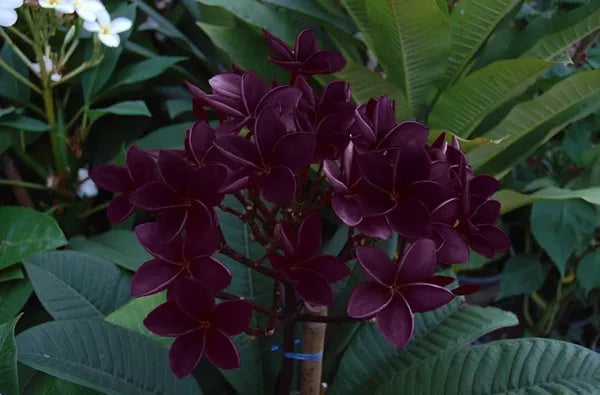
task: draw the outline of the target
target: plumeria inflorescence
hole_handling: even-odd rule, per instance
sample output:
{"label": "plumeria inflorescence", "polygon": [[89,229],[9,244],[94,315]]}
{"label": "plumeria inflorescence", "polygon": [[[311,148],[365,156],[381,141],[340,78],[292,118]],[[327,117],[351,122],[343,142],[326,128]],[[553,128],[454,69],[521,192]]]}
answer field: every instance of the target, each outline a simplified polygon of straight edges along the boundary
{"label": "plumeria inflorescence", "polygon": [[[384,95],[357,106],[352,103],[348,83],[334,80],[318,90],[310,83],[311,76],[339,72],[346,63],[339,54],[318,49],[315,35],[308,29],[299,34],[293,49],[266,31],[265,38],[276,54],[270,61],[290,72],[289,84],[267,83],[252,71],[235,70],[209,79],[210,93],[189,84],[198,121],[187,130],[183,150],[142,150],[132,146],[126,154],[126,166],[106,165],[94,168],[89,174],[99,187],[118,193],[107,209],[110,221],[119,224],[139,209],[155,217],[157,221],[138,225],[135,233],[153,258],[139,269],[132,280],[132,296],[143,296],[166,290],[167,302],[157,308],[144,320],[147,327],[158,335],[176,337],[170,352],[170,366],[179,377],[190,374],[204,354],[218,368],[229,369],[239,367],[239,357],[230,336],[240,333],[269,335],[301,319],[310,319],[297,308],[299,300],[312,305],[332,306],[335,296],[332,285],[350,275],[349,262],[356,257],[368,280],[357,286],[349,300],[346,317],[328,317],[349,320],[375,319],[384,337],[396,348],[406,347],[413,331],[413,314],[436,309],[468,290],[462,287],[447,289],[455,278],[435,275],[436,265],[467,262],[471,249],[489,258],[510,246],[509,238],[496,226],[501,208],[492,196],[500,184],[491,176],[474,174],[456,139],[448,143],[443,133],[429,145],[429,129],[418,121],[396,122],[395,103]],[[215,254],[219,253],[273,279],[274,287],[272,306],[261,306],[255,301],[227,293],[233,273]],[[255,241],[265,249],[265,257],[255,260],[234,249],[219,227],[219,210],[244,222]],[[322,212],[330,207],[348,229],[347,243],[337,256],[319,253],[322,242]],[[392,258],[372,244],[396,234],[402,238],[396,256]],[[268,328],[249,328],[253,312],[269,315]],[[226,194],[242,205],[240,209],[224,203]],[[213,128],[207,121],[211,110],[220,120]]]}

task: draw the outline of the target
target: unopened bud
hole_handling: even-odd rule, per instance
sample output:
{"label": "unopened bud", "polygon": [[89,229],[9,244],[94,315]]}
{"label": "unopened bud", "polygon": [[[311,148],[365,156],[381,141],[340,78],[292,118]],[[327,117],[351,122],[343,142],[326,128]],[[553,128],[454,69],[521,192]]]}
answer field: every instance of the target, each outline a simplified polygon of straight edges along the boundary
{"label": "unopened bud", "polygon": [[75,35],[76,29],[75,25],[72,25],[69,29],[65,36],[63,46],[65,46],[69,44],[73,39]]}

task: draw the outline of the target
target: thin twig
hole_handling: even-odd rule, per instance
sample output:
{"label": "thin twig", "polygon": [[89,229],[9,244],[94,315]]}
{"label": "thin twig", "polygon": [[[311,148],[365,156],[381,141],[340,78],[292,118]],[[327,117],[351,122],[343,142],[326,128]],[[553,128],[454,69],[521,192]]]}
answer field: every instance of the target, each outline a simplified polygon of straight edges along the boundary
{"label": "thin twig", "polygon": [[279,276],[276,272],[266,267],[260,265],[255,261],[251,259],[236,251],[228,245],[223,245],[220,250],[220,253],[238,262],[243,265],[274,279],[277,279]]}
{"label": "thin twig", "polygon": [[19,204],[24,207],[35,208],[35,205],[24,185],[31,184],[23,181],[18,170],[9,156],[5,154],[1,160],[1,165],[4,172],[9,179],[10,180],[0,180],[1,181],[7,181],[2,184],[12,185],[13,193]]}

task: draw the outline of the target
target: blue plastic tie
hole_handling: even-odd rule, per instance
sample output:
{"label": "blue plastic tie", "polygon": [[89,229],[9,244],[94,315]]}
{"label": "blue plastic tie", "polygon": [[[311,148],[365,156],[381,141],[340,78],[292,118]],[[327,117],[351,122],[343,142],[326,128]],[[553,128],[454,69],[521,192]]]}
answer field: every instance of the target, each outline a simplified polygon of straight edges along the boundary
{"label": "blue plastic tie", "polygon": [[[314,361],[322,359],[323,355],[323,351],[311,354],[309,353],[284,352],[284,357],[291,359],[307,361]],[[275,344],[270,347],[271,351],[276,351],[282,349],[283,345],[279,344]],[[294,344],[300,344],[302,340],[298,338],[299,339],[295,339]]]}

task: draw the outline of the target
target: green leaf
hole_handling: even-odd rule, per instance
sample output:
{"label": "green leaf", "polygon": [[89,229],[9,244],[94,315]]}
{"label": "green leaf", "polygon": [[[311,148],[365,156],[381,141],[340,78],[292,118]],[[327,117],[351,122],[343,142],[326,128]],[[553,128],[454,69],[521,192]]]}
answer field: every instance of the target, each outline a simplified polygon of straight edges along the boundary
{"label": "green leaf", "polygon": [[500,299],[512,296],[526,294],[538,290],[543,284],[548,272],[548,267],[541,264],[539,256],[531,255],[518,255],[510,257],[505,263],[502,275],[501,288],[496,299]]}
{"label": "green leaf", "polygon": [[272,55],[270,48],[268,48],[261,34],[243,22],[236,20],[234,24],[224,26],[198,22],[198,25],[211,40],[215,46],[228,55],[234,63],[240,65],[243,69],[256,71],[264,80],[270,81],[274,78],[281,82],[289,80],[289,73],[276,66],[268,61],[268,56]]}
{"label": "green leaf", "polygon": [[141,246],[136,237],[134,232],[127,230],[122,230],[118,229],[109,231],[103,234],[89,238],[77,237],[70,239],[69,244],[72,249],[100,257],[108,260],[130,271],[135,271],[145,262],[152,259],[151,255]]}
{"label": "green leaf", "polygon": [[352,24],[348,19],[341,16],[330,13],[319,4],[312,0],[305,0],[301,1],[293,0],[263,0],[264,3],[268,3],[277,6],[283,7],[296,12],[312,17],[321,21],[328,25],[350,34],[354,34],[354,30]]}
{"label": "green leaf", "polygon": [[17,280],[24,279],[24,275],[22,270],[20,266],[16,265],[13,265],[1,271],[0,272],[0,283],[13,280]]}
{"label": "green leaf", "polygon": [[144,297],[134,298],[118,309],[109,314],[105,320],[113,324],[138,333],[148,337],[165,346],[169,347],[174,339],[158,336],[151,332],[144,326],[143,321],[150,312],[159,305],[166,301],[166,295],[164,291],[160,293]]}
{"label": "green leaf", "polygon": [[124,69],[117,77],[112,87],[114,87],[136,83],[148,80],[158,76],[176,64],[187,59],[183,57],[159,56],[155,56],[155,57],[147,59],[131,65]]}
{"label": "green leaf", "polygon": [[[36,371],[34,376],[22,390],[21,394],[50,395],[102,395],[98,392],[61,379]],[[22,365],[20,367],[26,367],[28,366]]]}
{"label": "green leaf", "polygon": [[115,310],[126,302],[129,298],[130,277],[122,273],[111,263],[100,258],[74,251],[55,251],[39,255],[25,261],[25,267],[36,294],[43,306],[54,319],[61,320],[76,318],[97,318],[104,319],[104,316]]}
{"label": "green leaf", "polygon": [[600,355],[596,352],[577,345],[557,340],[543,339],[518,339],[516,340],[503,340],[446,353],[432,358],[421,364],[394,374],[376,393],[380,395],[389,395],[401,393],[405,395],[478,394],[596,394],[600,388]]}
{"label": "green leaf", "polygon": [[555,263],[562,276],[565,274],[566,265],[569,257],[591,239],[598,224],[598,215],[595,207],[588,203],[577,199],[559,201],[540,201],[533,204],[531,215],[531,230],[539,245],[545,250]]}
{"label": "green leaf", "polygon": [[489,144],[497,144],[497,141],[493,141],[487,138],[479,137],[472,139],[466,139],[456,135],[457,134],[440,129],[430,129],[428,141],[431,145],[441,134],[441,133],[445,133],[445,139],[448,143],[452,143],[454,137],[458,140],[460,147],[463,152],[467,153],[476,148],[482,145]]}
{"label": "green leaf", "polygon": [[168,358],[166,348],[141,335],[100,320],[91,320],[79,319],[49,322],[27,330],[18,335],[16,340],[19,361],[31,367],[57,377],[107,393],[116,393],[132,395],[142,394],[146,395],[157,394],[182,394],[191,395],[202,394],[194,378],[177,379],[171,372],[168,366]]}
{"label": "green leaf", "polygon": [[590,131],[586,124],[582,122],[574,123],[568,128],[566,130],[562,140],[562,148],[566,155],[573,161],[582,167],[585,162],[583,156],[585,152],[592,148],[591,137]]}
{"label": "green leaf", "polygon": [[450,37],[449,26],[447,18],[437,5],[435,0],[370,0],[365,2],[368,16],[375,23],[376,28],[369,32],[373,39],[373,50],[390,80],[401,87],[406,94],[407,100],[413,111],[417,112],[426,102],[429,94],[437,80],[443,74],[446,60],[450,49]]}
{"label": "green leaf", "polygon": [[350,82],[352,96],[357,103],[366,103],[369,99],[384,94],[388,95],[391,99],[396,100],[396,117],[397,121],[414,119],[414,115],[409,107],[404,94],[401,88],[383,77],[379,74],[368,69],[362,65],[352,62],[348,62],[343,70],[337,73],[336,78]]}
{"label": "green leaf", "polygon": [[[125,42],[126,42],[134,29],[131,29],[120,34],[121,41],[121,45],[115,48],[109,48],[105,49],[103,60],[99,65],[91,69],[82,75],[82,87],[85,102],[90,103],[93,97],[100,92],[107,82],[111,79],[120,57],[123,51]],[[129,5],[123,4],[112,14],[113,18],[120,17],[126,17],[135,22],[136,12],[136,4]],[[91,56],[91,49],[88,55]]]}
{"label": "green leaf", "polygon": [[6,206],[0,208],[0,247],[0,269],[3,269],[11,265],[37,253],[59,247],[65,245],[67,242],[60,228],[53,218],[49,216],[31,209],[20,207],[12,207]]}
{"label": "green leaf", "polygon": [[167,100],[165,103],[170,119],[174,119],[178,116],[187,112],[191,112],[193,108],[192,105],[192,100],[188,99],[174,99],[170,100]]}
{"label": "green leaf", "polygon": [[461,76],[470,61],[478,50],[483,44],[501,20],[520,0],[461,0],[451,14],[450,19],[452,48],[448,60],[444,78],[447,83],[452,83]]}
{"label": "green leaf", "polygon": [[[17,79],[2,68],[0,68],[0,88],[0,96],[4,97],[21,104],[28,104],[30,101],[31,92],[30,88]],[[3,61],[14,69],[25,78],[29,80],[29,69],[16,54],[10,45],[3,45],[0,51],[0,61]]]}
{"label": "green leaf", "polygon": [[183,149],[186,130],[190,127],[190,123],[188,122],[162,127],[150,133],[144,137],[134,142],[137,147],[145,149]]}
{"label": "green leaf", "polygon": [[589,35],[600,29],[600,9],[599,9],[587,15],[577,23],[562,30],[553,33],[544,37],[540,40],[531,48],[521,55],[521,58],[553,59],[565,52],[574,44]]}
{"label": "green leaf", "polygon": [[370,18],[367,12],[366,0],[340,0],[351,17],[359,28],[364,40],[368,47],[372,50],[375,48],[376,44],[373,38],[376,28],[376,21]]}
{"label": "green leaf", "polygon": [[600,250],[597,249],[586,254],[580,261],[577,266],[576,274],[578,282],[585,292],[588,293],[595,288],[600,288]]}
{"label": "green leaf", "polygon": [[0,323],[0,387],[3,395],[19,395],[19,389],[17,371],[17,357],[14,336],[14,332],[16,324],[19,318],[16,318],[4,323]]}
{"label": "green leaf", "polygon": [[10,320],[18,314],[24,306],[32,293],[32,287],[28,280],[19,280],[6,282],[0,284],[0,322],[4,322]]}
{"label": "green leaf", "polygon": [[10,114],[0,119],[0,126],[13,129],[22,130],[28,132],[44,132],[50,130],[50,126],[46,123],[36,119],[22,115],[18,114]]}
{"label": "green leaf", "polygon": [[247,23],[262,29],[265,29],[288,43],[294,43],[297,34],[299,30],[295,22],[287,13],[279,11],[260,2],[253,0],[237,0],[233,1],[211,0],[197,0],[201,3],[206,5],[223,7],[236,16]]}
{"label": "green leaf", "polygon": [[540,146],[561,130],[568,124],[586,116],[600,108],[600,70],[592,70],[577,73],[558,83],[541,95],[529,101],[518,104],[510,112],[496,127],[482,136],[495,140],[502,140],[497,144],[489,144],[477,148],[468,154],[474,169],[479,172],[503,175],[520,160],[526,158]]}
{"label": "green leaf", "polygon": [[415,330],[412,341],[405,350],[396,350],[385,341],[374,324],[364,324],[353,338],[342,359],[333,385],[328,392],[333,395],[355,393],[371,393],[392,376],[419,367],[447,351],[456,349],[465,345],[491,331],[504,327],[516,325],[518,321],[515,315],[493,307],[468,306],[464,307],[459,306],[459,302],[456,300],[450,304],[433,311],[415,316]]}
{"label": "green leaf", "polygon": [[152,116],[147,106],[144,101],[140,100],[130,101],[121,102],[105,108],[96,109],[92,109],[88,110],[88,114],[93,121],[97,120],[105,115],[110,114],[128,116],[141,116],[150,117]]}
{"label": "green leaf", "polygon": [[541,60],[518,59],[516,60],[503,60],[495,62],[467,76],[460,79],[451,87],[443,91],[428,118],[430,127],[449,130],[463,137],[468,137],[485,117],[502,104],[523,93],[529,86],[533,84],[542,73],[550,67],[553,63]]}
{"label": "green leaf", "polygon": [[556,200],[581,199],[595,205],[600,205],[600,187],[594,187],[585,189],[575,190],[563,189],[555,187],[547,187],[531,194],[524,194],[511,190],[506,189],[498,191],[494,196],[494,199],[499,200],[501,204],[501,213],[504,214],[513,210],[533,203],[539,200]]}

